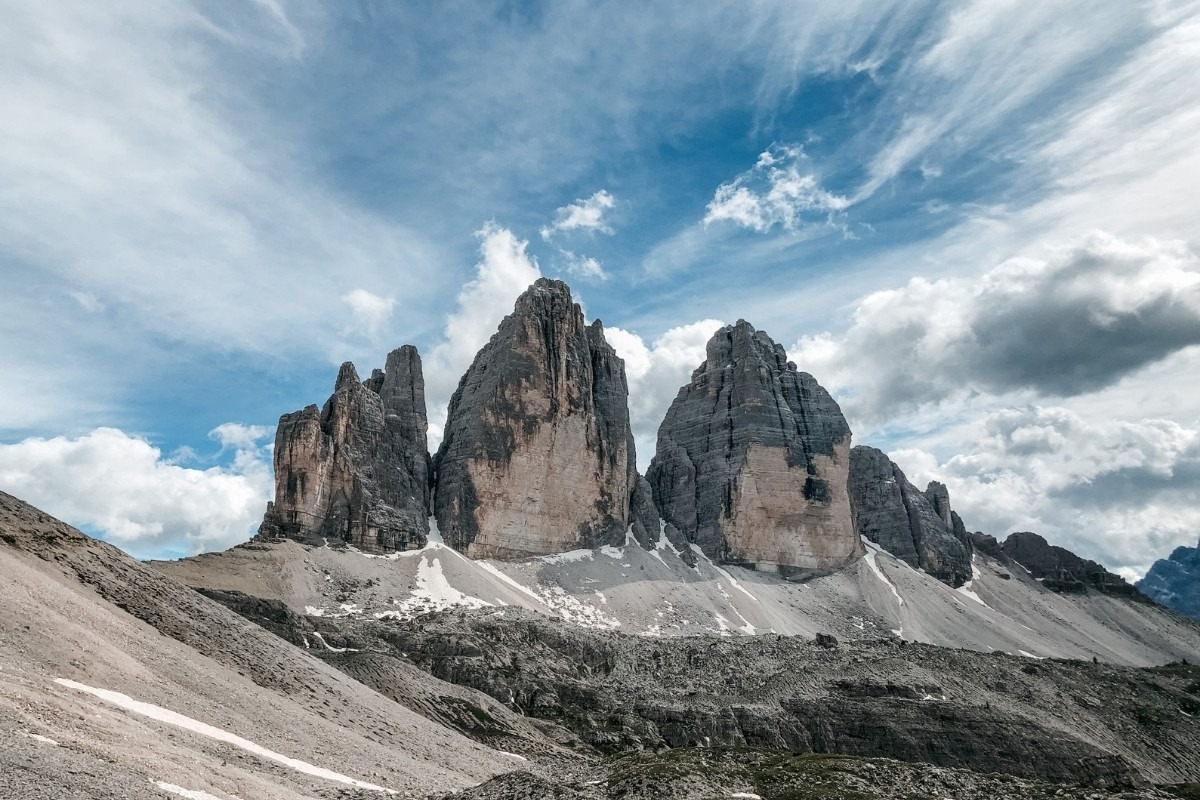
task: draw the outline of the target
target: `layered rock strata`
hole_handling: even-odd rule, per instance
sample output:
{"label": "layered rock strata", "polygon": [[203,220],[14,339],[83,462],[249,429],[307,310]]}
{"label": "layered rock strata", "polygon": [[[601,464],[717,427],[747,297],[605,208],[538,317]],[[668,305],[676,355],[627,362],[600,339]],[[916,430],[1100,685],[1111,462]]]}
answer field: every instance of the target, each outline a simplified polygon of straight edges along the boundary
{"label": "layered rock strata", "polygon": [[859,446],[851,449],[848,488],[856,532],[914,567],[922,569],[942,581],[956,588],[971,578],[971,544],[962,521],[950,507],[948,489],[941,483],[931,482],[924,493],[908,480],[901,469],[884,453],[874,448]]}
{"label": "layered rock strata", "polygon": [[[474,558],[515,558],[623,543],[631,521],[630,504],[638,484],[633,439],[629,424],[628,391],[623,362],[607,342],[599,320],[588,326],[566,283],[541,278],[517,300],[514,311],[476,357],[451,399],[443,442],[435,458],[437,485],[434,507],[440,531],[446,543]],[[639,496],[637,519],[647,539],[657,524]]]}
{"label": "layered rock strata", "polygon": [[377,370],[363,383],[349,361],[340,368],[333,394],[319,412],[315,405],[280,417],[274,450],[275,500],[268,507],[258,535],[260,539],[289,538],[310,544],[345,543],[374,554],[424,546],[427,539],[432,472],[427,442],[427,421],[421,360],[415,348],[406,345],[389,354],[384,371]]}
{"label": "layered rock strata", "polygon": [[810,374],[799,372],[779,345],[744,321],[719,330],[708,343],[706,359],[680,391],[659,429],[656,454],[647,475],[660,515],[712,559],[800,577],[836,569],[860,556],[863,549],[854,531],[846,488],[851,432],[837,404]]}

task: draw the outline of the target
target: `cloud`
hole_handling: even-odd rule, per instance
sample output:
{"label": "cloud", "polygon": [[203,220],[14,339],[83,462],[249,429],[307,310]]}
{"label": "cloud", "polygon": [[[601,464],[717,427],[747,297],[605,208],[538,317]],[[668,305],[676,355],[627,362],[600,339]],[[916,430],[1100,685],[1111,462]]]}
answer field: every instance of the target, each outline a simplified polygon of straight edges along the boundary
{"label": "cloud", "polygon": [[883,419],[929,404],[979,393],[1002,394],[1023,391],[1046,397],[1069,397],[1104,389],[1135,371],[1200,342],[1200,261],[1184,244],[1147,239],[1133,243],[1102,234],[1094,234],[1041,260],[1021,259],[1008,261],[979,276],[930,281],[915,277],[901,289],[873,293],[858,302],[850,329],[841,337],[824,334],[802,338],[791,351],[796,361],[844,392],[850,408],[868,419]]}
{"label": "cloud", "polygon": [[391,316],[396,303],[395,298],[385,298],[362,289],[356,289],[342,296],[342,300],[350,307],[353,317],[349,330],[360,331],[371,336],[377,336]]}
{"label": "cloud", "polygon": [[611,235],[614,231],[605,219],[605,212],[615,207],[616,202],[614,196],[602,188],[587,199],[579,199],[568,205],[557,209],[555,220],[550,224],[541,228],[540,235],[546,241],[550,241],[556,234],[564,232],[583,231],[591,233],[598,232]]}
{"label": "cloud", "polygon": [[648,345],[638,334],[615,327],[605,328],[605,337],[620,357],[624,360],[629,388],[630,417],[637,447],[639,468],[644,472],[654,454],[658,427],[681,387],[689,382],[691,373],[705,361],[707,341],[726,323],[713,319],[706,319],[669,329]]}
{"label": "cloud", "polygon": [[794,145],[777,145],[763,152],[754,166],[730,182],[719,185],[702,221],[705,226],[722,221],[728,221],[760,233],[766,233],[777,225],[790,231],[812,222],[814,215],[829,221],[833,215],[849,207],[851,201],[823,189],[814,173],[800,169],[808,160],[802,148]]}
{"label": "cloud", "polygon": [[559,265],[561,269],[570,275],[584,280],[595,281],[606,281],[610,277],[598,260],[592,257],[579,255],[572,251],[559,249],[560,258]]}
{"label": "cloud", "polygon": [[1030,406],[998,410],[973,427],[972,446],[965,452],[941,461],[921,450],[900,450],[893,455],[914,481],[941,480],[951,488],[952,502],[969,527],[1001,537],[1016,530],[1034,530],[1056,543],[1109,566],[1140,575],[1156,560],[1180,544],[1190,544],[1200,523],[1200,429],[1161,419],[1089,421],[1067,408]]}
{"label": "cloud", "polygon": [[231,464],[200,469],[182,467],[165,458],[160,450],[142,438],[111,428],[98,428],[78,438],[30,438],[14,444],[0,445],[0,487],[60,518],[87,528],[138,557],[182,556],[228,547],[249,539],[274,491],[267,450],[259,441],[271,433],[272,428],[226,423],[213,430],[209,436],[234,453]]}
{"label": "cloud", "polygon": [[[184,3],[131,2],[103,11],[89,2],[27,3],[11,10],[0,33],[0,105],[21,111],[0,116],[0,243],[3,247],[0,303],[41,303],[43,291],[60,287],[88,311],[109,310],[130,321],[131,336],[290,356],[299,348],[323,348],[309,333],[315,328],[335,329],[345,312],[339,300],[351,287],[396,281],[396,264],[428,264],[433,246],[409,228],[352,203],[325,185],[296,146],[297,131],[274,126],[264,105],[248,97],[256,89],[228,65],[249,59],[266,70],[295,66],[299,30],[276,2],[251,3],[233,10],[210,7],[208,16]],[[47,364],[59,363],[58,343],[28,339]],[[403,299],[419,315],[425,280]]]}

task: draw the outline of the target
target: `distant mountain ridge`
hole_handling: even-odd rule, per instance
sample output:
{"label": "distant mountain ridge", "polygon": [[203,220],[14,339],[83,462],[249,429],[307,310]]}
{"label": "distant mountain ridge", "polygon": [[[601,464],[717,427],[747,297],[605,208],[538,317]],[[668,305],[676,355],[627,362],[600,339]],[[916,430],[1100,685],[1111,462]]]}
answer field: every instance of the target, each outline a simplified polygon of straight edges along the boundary
{"label": "distant mountain ridge", "polygon": [[1180,613],[1200,619],[1200,542],[1196,547],[1181,546],[1175,549],[1167,559],[1157,561],[1136,585],[1139,590],[1163,605]]}

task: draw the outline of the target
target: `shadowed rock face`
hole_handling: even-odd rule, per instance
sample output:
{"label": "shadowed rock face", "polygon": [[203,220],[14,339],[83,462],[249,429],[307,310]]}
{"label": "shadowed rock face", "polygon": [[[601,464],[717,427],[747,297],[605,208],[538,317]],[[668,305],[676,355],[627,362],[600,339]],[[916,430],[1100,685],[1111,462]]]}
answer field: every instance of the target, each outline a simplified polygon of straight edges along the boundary
{"label": "shadowed rock face", "polygon": [[971,544],[962,521],[950,507],[948,491],[943,484],[931,481],[925,493],[916,488],[884,453],[874,448],[859,446],[850,451],[849,493],[856,532],[913,566],[918,567],[951,586],[958,587],[971,578]]}
{"label": "shadowed rock face", "polygon": [[656,454],[647,475],[662,517],[711,558],[792,576],[831,571],[860,556],[863,549],[853,529],[846,489],[851,432],[835,400],[811,377],[788,362],[783,348],[744,321],[718,331],[707,344],[707,358],[680,391],[659,430]]}
{"label": "shadowed rock face", "polygon": [[633,439],[630,431],[624,364],[607,343],[599,320],[588,327],[567,286],[561,282],[541,278],[517,300],[514,311],[475,359],[451,399],[443,442],[436,456],[437,490],[434,505],[440,531],[447,544],[475,558],[515,558],[623,542],[630,520],[630,502],[637,480]]}
{"label": "shadowed rock face", "polygon": [[319,412],[315,405],[280,417],[274,455],[276,490],[259,530],[259,538],[291,538],[305,543],[344,542],[374,554],[423,546],[427,540],[431,469],[426,436],[427,423],[421,362],[415,348],[406,345],[389,354],[384,371],[375,370],[371,378],[361,383],[353,365],[347,362],[340,369],[333,394]]}
{"label": "shadowed rock face", "polygon": [[1200,619],[1200,544],[1196,547],[1177,547],[1168,559],[1156,561],[1144,578],[1135,585],[1139,590],[1168,608]]}

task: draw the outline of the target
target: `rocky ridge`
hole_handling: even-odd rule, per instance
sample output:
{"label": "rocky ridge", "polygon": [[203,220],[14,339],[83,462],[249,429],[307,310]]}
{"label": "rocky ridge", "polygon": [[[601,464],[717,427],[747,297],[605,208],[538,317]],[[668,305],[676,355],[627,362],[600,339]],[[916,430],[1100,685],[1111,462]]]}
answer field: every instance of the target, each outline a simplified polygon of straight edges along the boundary
{"label": "rocky ridge", "polygon": [[1032,532],[1014,532],[999,546],[1004,555],[1034,576],[1046,588],[1061,593],[1085,593],[1089,590],[1142,602],[1153,602],[1123,578],[1110,572],[1096,562],[1081,558],[1065,548],[1049,544],[1044,537]]}
{"label": "rocky ridge", "polygon": [[[524,558],[634,541],[651,551],[667,543],[690,563],[698,551],[717,563],[741,565],[803,579],[841,568],[862,556],[862,537],[955,588],[971,580],[973,542],[941,483],[919,491],[886,455],[872,448],[850,447],[851,432],[836,402],[811,376],[787,361],[784,349],[743,320],[713,334],[704,360],[678,394],[660,427],[655,457],[645,478],[637,473],[623,362],[607,342],[600,321],[588,325],[565,283],[542,278],[522,294],[489,343],[478,353],[451,400],[444,440],[434,460],[427,453],[427,418],[420,358],[413,346],[399,348],[364,382],[350,363],[343,364],[328,402],[280,417],[275,446],[276,491],[256,538],[351,546],[375,554],[418,549],[425,544],[432,515],[449,545],[475,558]],[[1038,546],[1028,560],[1046,567],[1046,585],[1064,591],[1083,585],[1118,595],[1133,590],[1097,565]]]}
{"label": "rocky ridge", "polygon": [[277,427],[274,453],[275,499],[268,507],[258,534],[259,539],[289,538],[315,545],[327,541],[349,544],[371,554],[418,548],[426,544],[432,472],[426,437],[427,422],[421,361],[415,348],[406,345],[389,354],[385,370],[375,370],[367,381],[360,381],[353,364],[346,362],[339,371],[333,393],[319,412],[315,405],[282,416]]}
{"label": "rocky ridge", "polygon": [[913,566],[924,570],[950,586],[959,587],[972,578],[971,544],[962,521],[950,506],[948,489],[941,483],[931,482],[923,493],[909,482],[901,469],[883,452],[871,447],[857,446],[850,451],[849,494],[856,532]]}
{"label": "rocky ridge", "polygon": [[784,349],[744,320],[718,331],[707,344],[707,356],[672,403],[659,430],[656,452],[647,476],[662,517],[711,559],[802,577],[837,569],[862,555],[862,546],[853,528],[846,488],[851,432],[836,402],[812,377],[787,360]]}
{"label": "rocky ridge", "polygon": [[1139,590],[1163,605],[1176,611],[1200,619],[1200,544],[1196,547],[1177,547],[1168,558],[1156,561],[1143,579],[1135,585]]}

